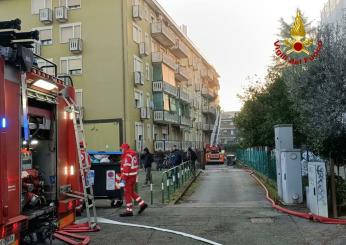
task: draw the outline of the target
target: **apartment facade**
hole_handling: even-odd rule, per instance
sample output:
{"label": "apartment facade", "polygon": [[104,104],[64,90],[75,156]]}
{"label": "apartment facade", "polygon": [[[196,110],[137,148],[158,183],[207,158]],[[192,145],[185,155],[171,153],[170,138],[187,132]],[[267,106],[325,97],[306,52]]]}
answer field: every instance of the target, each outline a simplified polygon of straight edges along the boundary
{"label": "apartment facade", "polygon": [[[219,103],[218,95],[219,85],[217,72],[200,53],[194,45],[155,0],[109,0],[97,1],[75,0],[2,0],[0,4],[0,16],[5,19],[21,18],[24,31],[35,30],[40,31],[40,42],[34,51],[58,65],[58,74],[67,74],[71,76],[77,89],[77,102],[83,110],[83,114],[89,150],[117,150],[122,142],[126,142],[138,150],[148,147],[152,150],[170,150],[173,144],[185,149],[189,146],[199,148],[209,141]],[[46,61],[38,60],[39,67],[47,65]],[[48,72],[52,72],[50,68],[44,68]]]}
{"label": "apartment facade", "polygon": [[346,0],[328,0],[324,6],[323,10],[321,12],[321,23],[324,24],[336,24],[340,26],[346,26]]}
{"label": "apartment facade", "polygon": [[234,123],[234,119],[238,112],[234,111],[229,111],[231,112],[222,112],[221,122],[219,138],[220,142],[222,145],[226,145],[237,144],[239,141],[238,135],[238,131]]}

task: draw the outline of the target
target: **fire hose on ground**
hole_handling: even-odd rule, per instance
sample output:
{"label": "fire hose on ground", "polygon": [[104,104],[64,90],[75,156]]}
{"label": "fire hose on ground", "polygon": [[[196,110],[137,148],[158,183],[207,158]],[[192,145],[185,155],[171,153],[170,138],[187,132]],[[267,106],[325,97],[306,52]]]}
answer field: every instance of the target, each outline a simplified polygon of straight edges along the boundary
{"label": "fire hose on ground", "polygon": [[301,218],[303,218],[325,224],[341,224],[346,225],[346,219],[338,219],[325,217],[310,213],[307,213],[295,211],[282,207],[281,206],[276,204],[273,199],[270,198],[268,189],[266,187],[263,183],[254,173],[254,171],[247,169],[243,169],[248,173],[262,186],[266,193],[266,198],[271,204],[273,208],[281,212]]}

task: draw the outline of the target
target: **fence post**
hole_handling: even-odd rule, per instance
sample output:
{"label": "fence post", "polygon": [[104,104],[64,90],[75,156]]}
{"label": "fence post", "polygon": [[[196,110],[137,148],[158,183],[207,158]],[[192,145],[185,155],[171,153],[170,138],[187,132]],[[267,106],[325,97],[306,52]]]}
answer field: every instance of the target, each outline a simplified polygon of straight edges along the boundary
{"label": "fence post", "polygon": [[161,187],[162,195],[162,204],[164,204],[164,176],[163,178],[164,174],[163,172],[162,177]]}
{"label": "fence post", "polygon": [[151,199],[151,205],[153,205],[153,185],[154,184],[150,183],[150,187]]}

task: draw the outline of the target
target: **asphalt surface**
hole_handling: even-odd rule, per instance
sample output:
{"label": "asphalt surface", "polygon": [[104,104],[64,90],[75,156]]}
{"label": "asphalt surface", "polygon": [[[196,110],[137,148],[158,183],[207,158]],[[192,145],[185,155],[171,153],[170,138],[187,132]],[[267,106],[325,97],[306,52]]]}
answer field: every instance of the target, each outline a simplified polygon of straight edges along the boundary
{"label": "asphalt surface", "polygon": [[[162,207],[154,205],[148,208],[143,214],[128,218],[119,218],[118,214],[124,210],[116,209],[98,209],[98,216],[111,220],[134,224],[152,226],[184,232],[212,240],[221,244],[258,245],[283,245],[310,244],[315,245],[330,244],[337,245],[346,244],[346,226],[334,225],[324,225],[293,217],[273,210],[265,199],[263,190],[247,173],[229,166],[216,166],[207,166],[207,170],[203,172],[197,181],[191,187],[179,204]],[[130,227],[108,224],[101,224],[102,228],[100,232],[90,234],[92,240],[91,244],[130,244],[142,245],[151,244],[187,244],[206,244],[187,237],[149,229]]]}

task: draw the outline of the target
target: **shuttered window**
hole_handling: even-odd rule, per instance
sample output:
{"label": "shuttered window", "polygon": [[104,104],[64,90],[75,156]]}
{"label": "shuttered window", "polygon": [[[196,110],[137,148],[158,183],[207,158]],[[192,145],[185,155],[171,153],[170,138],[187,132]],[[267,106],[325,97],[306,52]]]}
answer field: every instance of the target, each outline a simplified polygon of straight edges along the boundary
{"label": "shuttered window", "polygon": [[31,6],[32,14],[39,14],[39,10],[41,9],[48,8],[52,8],[52,0],[31,0]]}
{"label": "shuttered window", "polygon": [[59,2],[60,6],[65,6],[71,9],[80,8],[81,6],[81,0],[60,0]]}
{"label": "shuttered window", "polygon": [[74,38],[81,38],[81,23],[73,23],[75,24],[61,25],[60,28],[60,43],[65,43],[69,42],[69,39]]}
{"label": "shuttered window", "polygon": [[64,74],[73,75],[81,75],[82,73],[82,56],[76,56],[74,57],[64,57],[60,58],[60,73]]}
{"label": "shuttered window", "polygon": [[47,27],[33,28],[33,30],[35,30],[39,31],[39,38],[42,45],[51,45],[53,44],[52,33],[52,26]]}

